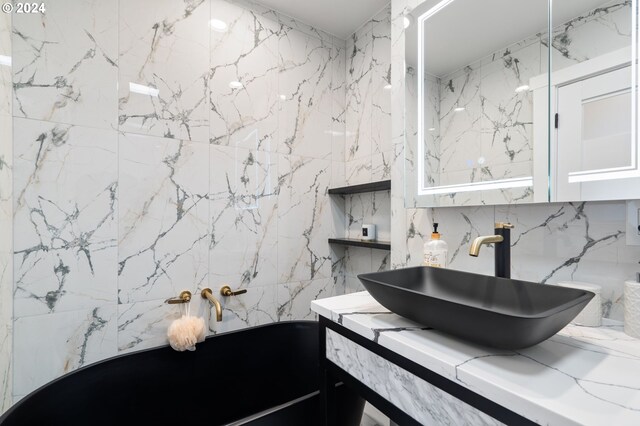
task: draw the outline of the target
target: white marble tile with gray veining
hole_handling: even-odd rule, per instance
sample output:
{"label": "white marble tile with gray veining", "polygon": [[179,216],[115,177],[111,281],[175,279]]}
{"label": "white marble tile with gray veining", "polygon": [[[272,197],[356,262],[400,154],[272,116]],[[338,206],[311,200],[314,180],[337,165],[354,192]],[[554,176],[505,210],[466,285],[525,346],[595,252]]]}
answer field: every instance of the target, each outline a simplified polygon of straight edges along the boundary
{"label": "white marble tile with gray veining", "polygon": [[185,289],[195,291],[198,286],[207,282],[208,260],[208,226],[209,210],[208,195],[209,145],[193,142],[124,133],[120,136],[119,199],[119,226],[118,297],[119,303],[128,303],[172,297]]}
{"label": "white marble tile with gray veining", "polygon": [[[12,405],[12,390],[13,384],[12,377],[13,373],[12,368],[13,311],[12,300],[13,289],[12,282],[12,257],[11,248],[8,244],[4,243],[0,247],[0,413],[5,411]],[[2,212],[0,212],[0,231],[3,235],[12,236],[12,231],[10,221],[2,217]]]}
{"label": "white marble tile with gray veining", "polygon": [[327,193],[330,181],[330,161],[288,155],[280,155],[278,161],[278,280],[282,283],[317,279],[331,276],[331,256],[328,250],[327,240],[332,233],[330,204]]}
{"label": "white marble tile with gray veining", "polygon": [[373,18],[371,35],[372,43],[371,97],[371,122],[372,154],[386,153],[392,150],[391,131],[391,90],[392,86],[391,79],[391,41],[390,8],[389,6]]}
{"label": "white marble tile with gray veining", "polygon": [[612,202],[610,203],[575,203],[496,208],[496,221],[510,221],[516,226],[512,232],[512,277],[548,284],[568,280],[589,282],[602,286],[603,313],[605,317],[623,320],[623,282],[632,278],[637,270],[640,257],[640,247],[626,246],[626,207],[624,202]]}
{"label": "white marble tile with gray veining", "polygon": [[373,58],[373,47],[372,24],[370,20],[347,40],[346,49],[346,134],[345,161],[349,162],[358,159],[371,157],[372,151],[371,128],[372,97],[373,93],[371,89],[374,65]]}
{"label": "white marble tile with gray veining", "polygon": [[14,120],[15,157],[14,190],[14,229],[19,230],[14,237],[14,276],[15,283],[14,306],[16,317],[87,308],[116,302],[117,232],[117,135],[115,131],[29,120],[19,118]]}
{"label": "white marble tile with gray veining", "polygon": [[[533,94],[527,87],[530,79],[543,73],[542,60],[540,53],[540,42],[537,36],[531,43],[525,46],[510,46],[500,51],[493,61],[482,65],[480,94],[482,101],[483,120],[482,125],[482,156],[476,162],[478,166],[490,165],[492,168],[513,163],[530,163],[529,168],[525,170],[525,176],[532,176],[533,146]],[[521,176],[505,174],[492,177],[495,179]],[[498,173],[492,170],[493,175]]]}
{"label": "white marble tile with gray veining", "polygon": [[12,55],[12,44],[11,40],[12,22],[11,14],[3,13],[0,17],[0,116],[8,116],[12,115],[12,64],[13,60]]}
{"label": "white marble tile with gray veining", "polygon": [[249,0],[231,0],[236,4],[242,8],[250,10],[260,16],[265,17],[273,21],[301,32],[309,36],[328,42],[334,41],[341,42],[342,40],[317,28],[311,26],[292,17],[283,14],[275,10],[270,9],[257,1]]}
{"label": "white marble tile with gray veining", "polygon": [[[371,156],[361,158],[345,162],[345,181],[346,185],[354,185],[371,182],[372,180],[372,161]],[[347,130],[347,138],[349,134]]]}
{"label": "white marble tile with gray veining", "polygon": [[331,127],[332,145],[332,164],[338,164],[341,168],[340,172],[336,175],[332,174],[332,187],[345,186],[345,163],[346,129],[346,43],[333,44],[331,55],[331,96],[332,100],[331,109],[331,119],[332,123]]}
{"label": "white marble tile with gray veining", "polygon": [[278,285],[277,290],[277,303],[276,310],[278,321],[301,320],[316,320],[316,314],[310,310],[310,305],[311,301],[333,296],[340,294],[344,292],[337,279],[332,277],[309,281],[287,283]]}
{"label": "white marble tile with gray veining", "polygon": [[210,197],[209,280],[212,288],[221,283],[228,283],[234,287],[243,287],[272,285],[277,282],[278,253],[277,249],[278,235],[278,190],[277,155],[268,152],[221,146],[212,146],[211,150],[209,183]]}
{"label": "white marble tile with gray veining", "polygon": [[14,356],[14,395],[25,395],[55,378],[76,369],[117,354],[116,304],[112,304],[96,308],[16,318],[14,326],[14,353],[20,355]]}
{"label": "white marble tile with gray veining", "polygon": [[[551,57],[553,70],[555,71],[631,45],[632,21],[632,0],[613,0],[611,1],[603,1],[601,6],[583,13],[565,22],[553,22],[553,31],[551,39],[552,51]],[[545,49],[544,55],[549,51]]]}
{"label": "white marble tile with gray veining", "polygon": [[326,147],[332,147],[332,114],[333,94],[331,89],[332,71],[332,58],[333,49],[331,44],[284,26],[279,36],[279,45],[280,69],[278,83],[281,101],[279,105],[278,118],[278,152],[314,158],[331,159],[331,150]]}
{"label": "white marble tile with gray veining", "polygon": [[[440,97],[441,83],[439,78],[431,75],[426,75],[424,85],[424,121],[423,125],[425,130],[424,136],[425,140],[424,145],[424,156],[423,160],[425,165],[424,185],[431,186],[437,186],[441,185],[440,180],[441,166],[440,162],[441,156],[441,145],[442,141],[440,127],[440,110],[441,106]],[[415,174],[413,161],[409,157],[407,164]],[[414,98],[416,94],[412,91],[406,96]],[[411,128],[416,128],[413,122]],[[413,117],[408,120],[415,120]]]}
{"label": "white marble tile with gray veining", "polygon": [[211,31],[211,55],[209,76],[210,142],[217,145],[225,145],[272,152],[276,152],[278,137],[278,114],[279,104],[282,100],[278,88],[279,62],[279,39],[283,30],[277,21],[234,3],[222,0],[212,0],[212,17],[228,25],[225,31]]}
{"label": "white marble tile with gray veining", "polygon": [[12,178],[13,170],[13,150],[11,96],[12,83],[11,74],[11,14],[1,14],[0,19],[0,233],[3,237],[0,242],[0,414],[7,410],[12,404],[13,371],[12,365],[13,291],[13,182]]}
{"label": "white marble tile with gray veining", "polygon": [[390,149],[390,151],[383,152],[374,154],[371,159],[371,181],[373,182],[391,179],[391,172],[392,166],[396,159],[394,151]]}
{"label": "white marble tile with gray veining", "polygon": [[210,3],[205,0],[189,0],[185,2],[174,2],[170,0],[144,0],[133,2],[119,2],[119,29],[118,88],[119,110],[118,121],[119,129],[127,132],[204,142],[209,140],[208,84],[210,45]]}
{"label": "white marble tile with gray veining", "polygon": [[79,3],[60,3],[41,14],[15,14],[13,18],[12,57],[13,81],[13,114],[18,117],[95,127],[116,129],[117,121],[118,37],[118,0],[91,0]]}

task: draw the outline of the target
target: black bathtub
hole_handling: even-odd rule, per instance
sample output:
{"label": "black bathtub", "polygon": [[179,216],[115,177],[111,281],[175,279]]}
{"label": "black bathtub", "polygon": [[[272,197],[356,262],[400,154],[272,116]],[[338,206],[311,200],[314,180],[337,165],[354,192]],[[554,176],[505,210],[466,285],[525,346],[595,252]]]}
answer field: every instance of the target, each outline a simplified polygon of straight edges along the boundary
{"label": "black bathtub", "polygon": [[[114,357],[77,370],[50,382],[19,401],[0,418],[0,426],[53,425],[83,425],[155,424],[160,425],[195,424],[218,425],[230,424],[265,425],[319,425],[319,394],[318,326],[316,322],[300,321],[276,323],[213,336],[198,344],[195,352],[177,352],[168,347],[157,348]],[[359,424],[365,402],[343,385],[338,385],[339,423],[346,426]]]}

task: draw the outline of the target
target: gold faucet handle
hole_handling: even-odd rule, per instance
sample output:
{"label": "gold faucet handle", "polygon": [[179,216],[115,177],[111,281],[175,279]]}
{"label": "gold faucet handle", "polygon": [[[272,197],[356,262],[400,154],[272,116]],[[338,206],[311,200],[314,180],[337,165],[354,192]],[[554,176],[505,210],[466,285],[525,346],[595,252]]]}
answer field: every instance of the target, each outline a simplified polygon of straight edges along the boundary
{"label": "gold faucet handle", "polygon": [[178,297],[170,298],[165,300],[165,303],[170,304],[181,304],[188,303],[191,301],[192,293],[189,291],[184,290],[180,293]]}
{"label": "gold faucet handle", "polygon": [[514,227],[514,225],[510,223],[506,222],[496,222],[495,225],[495,229],[513,229]]}
{"label": "gold faucet handle", "polygon": [[234,291],[231,290],[230,286],[226,285],[220,289],[220,294],[223,296],[236,296],[242,294],[247,293],[247,290],[245,289]]}

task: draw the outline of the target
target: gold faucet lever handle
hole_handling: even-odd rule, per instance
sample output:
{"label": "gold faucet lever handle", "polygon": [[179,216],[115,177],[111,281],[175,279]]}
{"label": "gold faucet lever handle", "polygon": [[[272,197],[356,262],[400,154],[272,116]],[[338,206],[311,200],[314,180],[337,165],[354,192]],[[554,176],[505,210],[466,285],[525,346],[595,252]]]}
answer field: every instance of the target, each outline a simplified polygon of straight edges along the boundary
{"label": "gold faucet lever handle", "polygon": [[496,224],[495,222],[495,229],[513,229],[514,227],[514,225],[510,223],[501,222],[497,222]]}
{"label": "gold faucet lever handle", "polygon": [[189,291],[184,290],[180,293],[178,297],[170,298],[165,300],[165,303],[170,304],[180,304],[189,303],[191,300],[192,293]]}
{"label": "gold faucet lever handle", "polygon": [[242,294],[247,293],[247,290],[245,289],[234,291],[231,290],[230,286],[226,285],[220,289],[220,294],[223,296],[236,296]]}

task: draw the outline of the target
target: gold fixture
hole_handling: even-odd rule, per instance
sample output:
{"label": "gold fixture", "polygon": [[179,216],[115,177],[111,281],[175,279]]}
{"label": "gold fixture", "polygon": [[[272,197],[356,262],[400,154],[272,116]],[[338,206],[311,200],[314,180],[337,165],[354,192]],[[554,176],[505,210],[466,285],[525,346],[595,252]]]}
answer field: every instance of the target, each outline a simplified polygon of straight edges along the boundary
{"label": "gold fixture", "polygon": [[473,242],[470,247],[469,254],[474,257],[478,257],[480,249],[483,244],[499,243],[504,241],[504,237],[500,235],[492,235],[490,236],[481,236],[476,238]]}
{"label": "gold fixture", "polygon": [[220,290],[220,294],[223,296],[234,296],[246,293],[248,291],[245,289],[238,290],[236,291],[232,291],[230,287],[231,286],[225,285]]}
{"label": "gold fixture", "polygon": [[166,300],[165,299],[165,303],[172,304],[183,304],[188,303],[191,301],[192,293],[189,291],[184,290],[180,293],[178,297],[170,298]]}
{"label": "gold fixture", "polygon": [[203,298],[209,300],[214,306],[215,307],[216,315],[216,321],[221,322],[222,320],[222,308],[220,302],[214,297],[211,289],[209,288],[204,288],[201,292],[202,299]]}
{"label": "gold fixture", "polygon": [[514,227],[515,226],[510,223],[500,222],[496,222],[495,225],[495,229],[513,229]]}

